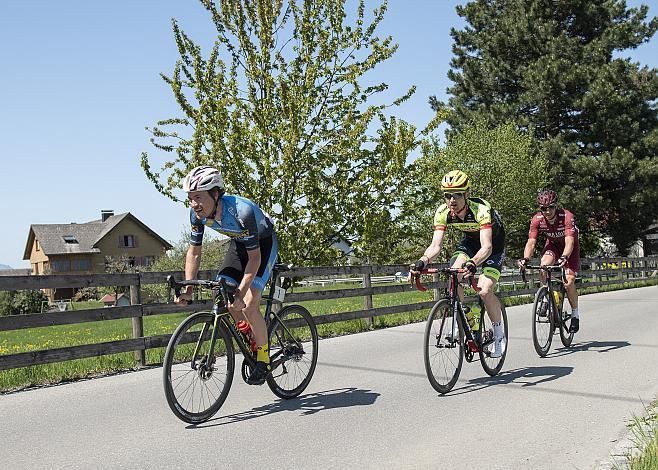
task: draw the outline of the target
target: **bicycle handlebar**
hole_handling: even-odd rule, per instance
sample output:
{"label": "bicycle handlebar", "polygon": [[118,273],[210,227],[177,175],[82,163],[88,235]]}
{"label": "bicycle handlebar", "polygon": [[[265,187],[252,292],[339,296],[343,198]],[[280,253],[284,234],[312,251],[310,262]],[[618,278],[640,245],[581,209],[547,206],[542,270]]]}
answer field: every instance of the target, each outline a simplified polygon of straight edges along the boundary
{"label": "bicycle handlebar", "polygon": [[[423,292],[428,289],[422,284],[421,279],[421,274],[432,274],[441,273],[450,275],[457,274],[462,274],[470,271],[464,268],[427,268],[412,274],[412,279],[414,279],[416,287],[419,291]],[[477,293],[482,289],[478,287],[474,276],[470,276],[470,285]]]}
{"label": "bicycle handlebar", "polygon": [[[206,280],[190,280],[176,281],[173,275],[167,276],[168,292],[168,298],[170,297],[172,288],[174,290],[176,297],[180,297],[182,288],[188,286],[199,286],[211,289],[219,289],[226,294],[225,298],[228,297],[229,301],[232,301],[232,297],[228,291],[225,279],[221,277],[218,281]],[[192,303],[192,301],[187,301],[188,305]]]}
{"label": "bicycle handlebar", "polygon": [[538,270],[542,270],[548,272],[562,270],[562,277],[564,281],[565,275],[563,266],[555,265],[530,265],[526,264],[521,268],[519,268],[523,282],[527,284],[527,280],[525,274],[525,269]]}

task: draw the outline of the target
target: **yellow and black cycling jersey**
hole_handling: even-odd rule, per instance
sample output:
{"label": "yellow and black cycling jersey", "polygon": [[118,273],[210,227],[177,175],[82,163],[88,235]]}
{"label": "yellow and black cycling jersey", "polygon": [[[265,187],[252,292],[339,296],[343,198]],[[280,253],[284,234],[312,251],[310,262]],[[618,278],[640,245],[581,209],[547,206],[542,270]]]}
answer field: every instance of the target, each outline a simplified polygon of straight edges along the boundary
{"label": "yellow and black cycling jersey", "polygon": [[491,206],[488,202],[480,198],[468,198],[466,214],[463,219],[452,213],[447,204],[441,205],[435,213],[434,222],[434,230],[446,230],[447,226],[452,226],[463,232],[466,237],[479,240],[479,233],[481,229],[492,228],[492,237],[495,241],[499,236],[504,236],[504,230],[502,221],[498,213]]}

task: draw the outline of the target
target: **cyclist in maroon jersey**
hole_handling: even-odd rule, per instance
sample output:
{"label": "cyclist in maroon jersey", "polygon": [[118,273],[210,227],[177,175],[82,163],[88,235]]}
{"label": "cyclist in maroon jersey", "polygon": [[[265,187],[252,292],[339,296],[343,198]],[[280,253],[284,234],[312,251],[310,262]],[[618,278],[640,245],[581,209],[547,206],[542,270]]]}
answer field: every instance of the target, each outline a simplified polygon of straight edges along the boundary
{"label": "cyclist in maroon jersey", "polygon": [[[534,215],[531,220],[528,238],[524,251],[523,259],[518,260],[518,265],[522,270],[534,252],[537,240],[538,234],[544,234],[546,241],[541,253],[541,265],[553,265],[557,259],[557,264],[565,268],[567,297],[572,309],[570,331],[576,333],[579,329],[578,295],[575,284],[575,279],[580,267],[579,244],[579,233],[574,216],[571,212],[563,208],[557,208],[557,195],[554,190],[547,189],[539,192],[537,200],[540,212]],[[541,271],[542,281],[545,281],[545,274]]]}

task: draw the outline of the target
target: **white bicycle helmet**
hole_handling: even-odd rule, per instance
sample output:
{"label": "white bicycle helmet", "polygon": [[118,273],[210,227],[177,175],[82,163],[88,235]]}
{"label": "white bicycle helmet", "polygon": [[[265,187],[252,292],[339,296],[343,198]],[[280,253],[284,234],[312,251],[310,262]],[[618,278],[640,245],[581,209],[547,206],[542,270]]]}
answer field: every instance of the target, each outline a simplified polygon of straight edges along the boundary
{"label": "white bicycle helmet", "polygon": [[213,188],[218,188],[222,193],[224,190],[224,184],[223,179],[220,173],[216,168],[209,166],[200,166],[191,170],[189,174],[185,178],[183,182],[183,190],[187,192],[209,190]]}

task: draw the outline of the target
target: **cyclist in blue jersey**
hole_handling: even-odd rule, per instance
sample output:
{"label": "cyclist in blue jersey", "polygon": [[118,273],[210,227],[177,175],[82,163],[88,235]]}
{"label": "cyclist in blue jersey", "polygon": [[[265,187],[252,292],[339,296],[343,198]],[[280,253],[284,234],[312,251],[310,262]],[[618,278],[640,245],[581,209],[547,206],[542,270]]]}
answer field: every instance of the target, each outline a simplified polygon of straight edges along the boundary
{"label": "cyclist in blue jersey", "polygon": [[[248,384],[259,385],[265,382],[270,362],[266,326],[260,311],[260,303],[262,292],[269,279],[278,254],[278,243],[271,218],[254,203],[246,198],[225,194],[223,180],[219,171],[215,168],[208,166],[200,166],[195,168],[188,174],[183,183],[183,189],[187,192],[190,205],[191,236],[185,264],[185,279],[197,279],[201,258],[203,233],[206,226],[231,238],[226,255],[217,277],[226,279],[229,283],[237,286],[232,304],[228,306],[229,311],[236,321],[242,320],[243,315],[250,324],[255,337],[257,349],[257,363],[247,380]],[[176,299],[176,303],[189,303],[192,299],[192,285]]]}

